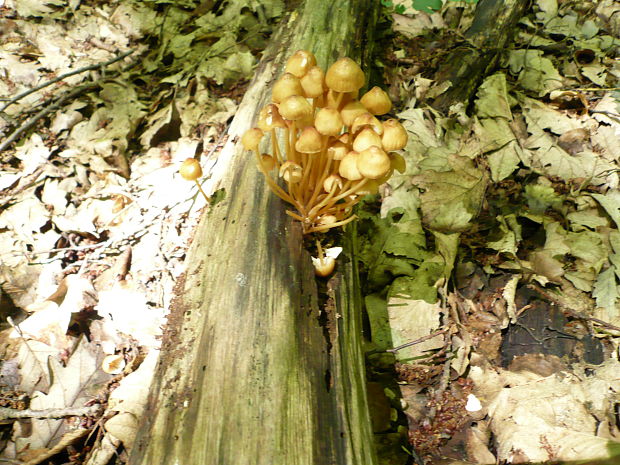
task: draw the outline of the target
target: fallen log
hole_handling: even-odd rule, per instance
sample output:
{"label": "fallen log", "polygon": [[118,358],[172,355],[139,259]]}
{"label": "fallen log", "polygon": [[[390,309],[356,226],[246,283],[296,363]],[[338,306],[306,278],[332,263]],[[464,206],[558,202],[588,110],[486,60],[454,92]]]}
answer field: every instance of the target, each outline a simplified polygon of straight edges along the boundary
{"label": "fallen log", "polygon": [[376,464],[366,398],[363,355],[361,349],[360,299],[353,259],[345,260],[329,283],[326,308],[321,308],[309,254],[303,249],[301,227],[285,215],[284,205],[268,188],[254,164],[254,159],[242,151],[238,138],[254,124],[258,110],[268,103],[271,84],[280,74],[289,55],[301,47],[313,51],[324,69],[339,57],[348,55],[360,63],[369,33],[373,30],[379,2],[372,0],[349,0],[338,2],[307,0],[280,25],[265,53],[229,130],[230,138],[220,154],[213,174],[226,193],[225,200],[212,207],[203,217],[188,253],[186,276],[178,285],[148,406],[129,462],[133,465],[278,464]]}
{"label": "fallen log", "polygon": [[435,99],[431,104],[435,109],[447,114],[450,106],[460,102],[469,102],[482,82],[494,69],[501,54],[512,39],[516,24],[523,16],[531,0],[480,0],[476,8],[474,19],[471,26],[464,36],[466,41],[454,49],[443,62],[444,64],[435,74],[435,81],[440,82],[450,82],[450,88]]}

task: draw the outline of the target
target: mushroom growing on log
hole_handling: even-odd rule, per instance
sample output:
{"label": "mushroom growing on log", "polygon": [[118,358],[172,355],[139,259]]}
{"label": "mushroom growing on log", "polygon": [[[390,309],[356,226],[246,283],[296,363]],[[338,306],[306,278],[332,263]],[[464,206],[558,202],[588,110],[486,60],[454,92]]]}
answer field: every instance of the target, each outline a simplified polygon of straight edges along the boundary
{"label": "mushroom growing on log", "polygon": [[[293,49],[311,49],[322,69],[339,57],[348,55],[360,63],[364,44],[370,44],[380,2],[372,0],[344,0],[340,2],[306,1],[275,32],[229,130],[230,138],[220,154],[211,176],[228,194],[203,217],[188,253],[186,277],[178,282],[155,379],[129,463],[133,465],[276,464],[304,465],[308,464],[373,465],[376,461],[366,398],[359,292],[354,258],[343,265],[327,284],[328,306],[319,310],[314,272],[309,255],[302,247],[302,228],[285,213],[281,199],[272,194],[254,163],[238,142],[242,134],[257,122],[259,110],[269,102],[273,80],[283,67]],[[324,328],[319,321],[319,311],[326,312],[328,325]],[[353,257],[350,241],[345,238],[345,247]]]}

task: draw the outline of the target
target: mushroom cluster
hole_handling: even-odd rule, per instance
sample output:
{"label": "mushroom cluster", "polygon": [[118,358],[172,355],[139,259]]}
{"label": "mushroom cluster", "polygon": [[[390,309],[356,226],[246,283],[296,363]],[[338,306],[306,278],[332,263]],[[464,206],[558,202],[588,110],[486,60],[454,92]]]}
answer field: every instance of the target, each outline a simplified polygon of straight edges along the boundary
{"label": "mushroom cluster", "polygon": [[[329,67],[326,73],[316,65],[316,58],[311,52],[300,50],[291,56],[286,65],[285,72],[273,86],[272,102],[261,109],[256,127],[247,131],[242,138],[244,148],[255,153],[258,166],[270,188],[281,199],[294,206],[296,211],[287,210],[287,214],[302,223],[304,234],[323,231],[346,224],[355,219],[351,209],[364,195],[376,193],[379,186],[390,178],[394,170],[404,172],[405,165],[403,157],[395,152],[405,147],[408,133],[396,119],[379,120],[377,116],[384,115],[391,110],[392,104],[388,95],[378,87],[374,87],[358,99],[359,90],[365,85],[365,76],[359,65],[349,58],[341,58]],[[271,136],[270,153],[262,153],[258,146],[266,135]]]}

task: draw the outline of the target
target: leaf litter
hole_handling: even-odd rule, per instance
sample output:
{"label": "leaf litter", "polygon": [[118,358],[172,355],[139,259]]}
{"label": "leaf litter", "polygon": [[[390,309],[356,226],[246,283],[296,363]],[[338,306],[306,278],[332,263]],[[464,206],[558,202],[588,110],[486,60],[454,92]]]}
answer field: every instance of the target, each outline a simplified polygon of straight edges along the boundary
{"label": "leaf litter", "polygon": [[[409,133],[406,174],[395,176],[382,188],[380,217],[372,203],[364,204],[359,215],[360,253],[371,339],[367,346],[369,384],[382,382],[392,410],[391,424],[374,430],[382,463],[406,463],[410,456],[427,463],[519,463],[601,459],[619,455],[620,432],[618,428],[620,307],[620,207],[618,191],[620,116],[617,55],[619,36],[617,2],[565,2],[538,0],[517,26],[514,44],[502,52],[496,68],[478,87],[470,108],[455,102],[448,115],[439,114],[428,104],[450,86],[430,78],[442,59],[442,42],[447,49],[460,40],[445,26],[458,9],[461,33],[470,26],[474,6],[448,2],[440,11],[430,14],[413,11],[392,15],[396,36],[384,67],[392,97],[402,102],[401,121]],[[470,410],[472,395],[481,407]]]}
{"label": "leaf litter", "polygon": [[[410,340],[425,340],[395,353],[405,408],[399,407],[410,422],[409,442],[421,454],[446,453],[455,443],[462,445],[473,463],[602,457],[618,434],[613,409],[617,402],[617,381],[618,293],[620,238],[618,231],[618,92],[610,87],[620,72],[613,56],[619,31],[617,5],[611,0],[576,5],[540,0],[520,25],[515,49],[505,52],[498,71],[479,86],[472,113],[457,104],[446,118],[423,104],[447,89],[446,82],[435,82],[413,66],[402,66],[393,86],[399,96],[414,95],[400,115],[410,133],[407,173],[393,177],[385,191],[379,217],[370,205],[360,212],[360,230],[374,239],[363,243],[360,255],[368,280],[366,303],[373,339],[368,350],[386,350]],[[53,104],[68,87],[93,84],[49,117],[49,123],[26,132],[1,164],[0,226],[2,297],[13,304],[13,328],[6,328],[2,372],[6,397],[32,398],[30,408],[49,410],[98,402],[119,413],[107,420],[86,463],[106,463],[118,452],[130,447],[156,357],[160,332],[175,278],[182,273],[185,248],[204,202],[175,172],[185,157],[202,154],[207,167],[220,142],[218,135],[236,109],[235,87],[250,75],[257,51],[264,46],[270,22],[283,14],[282,2],[257,7],[244,1],[228,2],[223,12],[203,12],[192,0],[176,6],[164,1],[111,3],[94,8],[76,1],[15,2],[3,2],[10,13],[2,22],[10,40],[0,52],[0,67],[9,71],[0,82],[0,95],[13,95],[80,68],[104,62],[135,46],[134,53],[109,68],[71,75],[6,107],[0,126],[4,137],[22,123],[32,108]],[[535,345],[542,356],[521,355],[500,366],[503,333],[517,330],[521,318],[543,297],[568,313],[575,343],[570,365],[535,338],[520,343]],[[3,451],[4,457],[30,460],[53,455],[93,426],[93,417],[86,414],[67,420],[33,420],[34,433],[22,432],[18,421]],[[406,10],[395,16],[395,30],[414,39],[446,27],[446,9],[430,15]],[[128,363],[122,375],[116,378],[99,369],[106,355],[121,354]],[[576,51],[575,58],[547,51],[568,40]],[[588,364],[577,356],[590,347],[607,355]],[[463,415],[472,395],[482,404],[471,418]],[[147,52],[137,41],[158,34],[158,45]],[[393,51],[397,62],[407,65],[407,49]],[[545,399],[552,411],[541,411],[532,399]],[[540,293],[536,299],[522,294],[533,286]],[[471,15],[463,14],[461,32],[471,24]],[[213,91],[220,85],[230,90],[228,98]],[[385,390],[390,404],[399,401],[394,391]],[[441,427],[443,438],[428,440]],[[451,369],[461,378],[449,384]],[[458,6],[471,14],[472,4]],[[14,366],[31,368],[16,374]]]}
{"label": "leaf litter", "polygon": [[[224,132],[271,31],[285,8],[281,0],[262,5],[244,0],[229,0],[211,11],[204,11],[201,2],[133,1],[97,4],[60,0],[41,2],[4,0],[1,24],[4,45],[0,51],[0,96],[0,133],[3,156],[0,165],[0,296],[3,309],[1,383],[3,399],[21,399],[5,406],[11,407],[0,455],[4,459],[33,464],[71,453],[71,463],[125,463],[145,404],[176,279],[183,273],[185,253],[201,212],[209,208],[194,186],[177,175],[178,167],[188,157],[197,157],[208,175],[225,140]],[[217,191],[217,179],[208,176],[203,188],[219,200],[225,193]],[[35,114],[43,107],[48,113]]]}

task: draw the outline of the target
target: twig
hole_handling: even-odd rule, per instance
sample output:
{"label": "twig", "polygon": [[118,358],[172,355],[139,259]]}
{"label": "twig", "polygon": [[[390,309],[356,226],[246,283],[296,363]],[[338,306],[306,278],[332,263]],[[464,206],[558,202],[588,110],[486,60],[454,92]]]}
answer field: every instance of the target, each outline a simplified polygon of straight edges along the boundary
{"label": "twig", "polygon": [[442,334],[446,333],[448,330],[447,328],[435,332],[417,339],[401,345],[391,349],[387,349],[386,352],[395,353],[400,350],[417,344]]}
{"label": "twig", "polygon": [[[433,394],[433,398],[438,402],[439,402],[443,394],[449,386],[450,377],[451,359],[447,359],[444,364],[441,377],[439,383],[439,385],[436,390]],[[433,421],[437,413],[437,406],[433,405],[429,410],[427,417]]]}
{"label": "twig", "polygon": [[39,410],[26,409],[22,410],[9,408],[0,407],[0,420],[27,418],[46,419],[56,419],[73,416],[90,416],[97,415],[101,410],[101,404],[95,404],[95,405],[84,407],[55,408]]}
{"label": "twig", "polygon": [[76,88],[62,97],[55,103],[45,108],[36,114],[24,123],[11,134],[5,141],[0,144],[0,152],[4,151],[8,146],[16,140],[24,132],[34,125],[39,120],[62,106],[65,101],[79,94],[88,89],[99,86],[97,83],[92,82]]}
{"label": "twig", "polygon": [[0,114],[9,106],[23,98],[37,91],[68,77],[88,71],[107,66],[121,60],[134,52],[134,50],[130,50],[105,62],[86,66],[64,74],[42,84],[33,88],[23,92],[8,100],[0,109]]}
{"label": "twig", "polygon": [[43,182],[46,178],[39,179],[39,175],[43,172],[44,168],[44,164],[41,164],[31,173],[21,178],[20,179],[17,186],[11,190],[7,189],[3,190],[0,194],[0,207],[4,207],[4,205],[12,201],[15,196],[29,188],[39,183]]}
{"label": "twig", "polygon": [[4,255],[13,256],[18,256],[23,255],[27,256],[32,255],[36,255],[52,253],[67,251],[79,251],[84,250],[95,249],[107,246],[111,244],[111,240],[109,240],[96,244],[84,245],[51,249],[39,251],[23,252],[15,252],[3,254],[0,254],[0,256]]}

